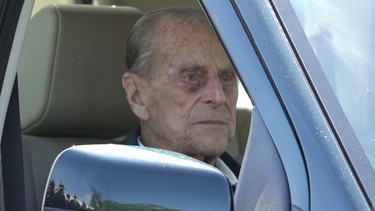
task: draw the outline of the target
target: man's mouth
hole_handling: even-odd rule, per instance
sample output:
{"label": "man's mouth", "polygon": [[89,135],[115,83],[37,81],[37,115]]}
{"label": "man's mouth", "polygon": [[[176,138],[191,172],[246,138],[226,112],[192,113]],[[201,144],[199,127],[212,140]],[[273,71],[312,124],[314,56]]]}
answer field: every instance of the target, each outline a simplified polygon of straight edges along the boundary
{"label": "man's mouth", "polygon": [[226,123],[222,121],[218,120],[206,120],[202,121],[199,121],[195,124],[206,125],[225,125]]}

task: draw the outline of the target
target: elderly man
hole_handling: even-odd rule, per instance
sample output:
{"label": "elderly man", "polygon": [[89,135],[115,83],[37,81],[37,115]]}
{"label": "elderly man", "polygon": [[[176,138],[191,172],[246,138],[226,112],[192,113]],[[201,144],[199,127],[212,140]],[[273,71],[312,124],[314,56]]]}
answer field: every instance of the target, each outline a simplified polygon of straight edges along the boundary
{"label": "elderly man", "polygon": [[140,129],[127,137],[123,143],[130,145],[141,145],[175,151],[195,158],[217,167],[224,172],[232,183],[240,168],[239,164],[224,151],[235,132],[236,104],[238,94],[236,73],[218,38],[202,12],[191,8],[169,8],[151,12],[142,17],[135,25],[128,38],[127,59],[128,70],[124,75],[122,81],[131,109],[140,118]]}

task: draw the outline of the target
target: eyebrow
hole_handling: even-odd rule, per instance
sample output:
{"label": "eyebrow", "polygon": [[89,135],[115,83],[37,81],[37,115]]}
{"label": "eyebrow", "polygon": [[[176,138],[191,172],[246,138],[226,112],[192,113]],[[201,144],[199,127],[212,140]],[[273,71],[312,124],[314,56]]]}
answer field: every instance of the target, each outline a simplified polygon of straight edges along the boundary
{"label": "eyebrow", "polygon": [[[209,68],[205,65],[195,64],[197,63],[187,61],[177,64],[173,65],[174,67],[174,69],[176,69],[180,71],[189,70],[199,70],[203,71],[208,69]],[[230,64],[225,67],[217,70],[219,70],[219,72],[232,72],[236,74],[238,74],[237,73],[233,65],[231,64]]]}
{"label": "eyebrow", "polygon": [[237,72],[233,65],[231,64],[223,68],[219,69],[219,72],[231,72],[237,74]]}
{"label": "eyebrow", "polygon": [[180,70],[203,70],[207,69],[207,67],[191,62],[184,62],[175,66]]}

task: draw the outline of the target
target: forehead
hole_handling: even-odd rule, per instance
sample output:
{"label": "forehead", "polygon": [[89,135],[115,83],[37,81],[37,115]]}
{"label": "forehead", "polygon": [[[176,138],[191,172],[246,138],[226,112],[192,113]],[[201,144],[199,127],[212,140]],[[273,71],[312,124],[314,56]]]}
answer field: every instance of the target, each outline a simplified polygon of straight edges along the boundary
{"label": "forehead", "polygon": [[232,67],[229,60],[217,36],[209,24],[206,19],[178,20],[170,20],[166,19],[165,22],[160,22],[159,27],[161,28],[156,28],[153,40],[152,40],[154,63],[161,65],[167,65],[174,66],[183,65],[207,67],[214,65],[220,69]]}

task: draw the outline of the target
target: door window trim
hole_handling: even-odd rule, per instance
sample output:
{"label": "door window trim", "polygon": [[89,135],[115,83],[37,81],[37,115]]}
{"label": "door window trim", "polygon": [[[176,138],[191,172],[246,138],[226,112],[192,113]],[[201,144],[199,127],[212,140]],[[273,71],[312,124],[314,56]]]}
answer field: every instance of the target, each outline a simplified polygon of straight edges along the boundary
{"label": "door window trim", "polygon": [[265,67],[259,58],[259,52],[256,52],[253,46],[252,38],[243,26],[244,23],[239,19],[238,10],[230,1],[200,0],[202,6],[218,33],[232,61],[238,72],[243,85],[250,95],[252,100],[257,108],[270,134],[279,153],[285,169],[287,176],[291,193],[291,199],[293,207],[299,207],[304,210],[309,210],[309,189],[306,168],[299,146],[292,128],[290,126],[288,118],[285,115],[284,110],[273,87],[273,85],[264,69]]}

